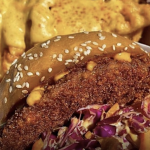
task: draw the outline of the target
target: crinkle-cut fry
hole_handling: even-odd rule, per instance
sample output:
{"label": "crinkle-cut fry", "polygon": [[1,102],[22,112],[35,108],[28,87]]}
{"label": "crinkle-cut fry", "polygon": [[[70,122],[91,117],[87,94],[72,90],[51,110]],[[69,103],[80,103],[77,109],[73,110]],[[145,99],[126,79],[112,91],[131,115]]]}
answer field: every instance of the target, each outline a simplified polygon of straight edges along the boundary
{"label": "crinkle-cut fry", "polygon": [[3,55],[2,65],[3,73],[7,73],[6,72],[10,67],[13,61],[19,57],[24,51],[23,49],[14,47],[9,47],[9,52],[8,50],[4,50],[4,57]]}

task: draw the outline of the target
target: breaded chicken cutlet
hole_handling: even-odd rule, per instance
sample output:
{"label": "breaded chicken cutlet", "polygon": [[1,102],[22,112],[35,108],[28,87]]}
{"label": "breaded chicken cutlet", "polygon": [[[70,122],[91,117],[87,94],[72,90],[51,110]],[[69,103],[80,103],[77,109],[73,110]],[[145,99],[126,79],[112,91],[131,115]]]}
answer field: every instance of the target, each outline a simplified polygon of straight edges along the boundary
{"label": "breaded chicken cutlet", "polygon": [[[29,51],[18,60],[16,64],[13,65],[9,72],[3,80],[0,87],[1,93],[1,98],[4,100],[1,106],[1,123],[8,119],[6,124],[2,132],[1,143],[1,149],[4,150],[10,149],[15,150],[23,150],[30,149],[34,142],[39,139],[41,133],[46,131],[52,132],[55,128],[63,126],[64,123],[71,118],[72,114],[82,107],[93,104],[108,104],[112,105],[117,103],[122,106],[134,106],[140,103],[141,104],[144,98],[149,95],[150,83],[150,57],[134,43],[122,37],[112,34],[100,31],[101,32],[81,33],[62,37],[62,38],[55,42],[53,38],[48,48],[41,46],[40,51],[43,55],[34,60],[30,60],[32,54],[38,53],[37,48],[39,45]],[[28,105],[20,110],[16,110],[15,114],[13,114],[11,118],[7,118],[8,110],[13,107],[13,105],[25,97]],[[24,80],[21,76],[16,82],[9,77],[16,77],[15,70],[19,70],[23,74],[27,73]],[[66,57],[80,58],[73,62],[69,66],[70,59]],[[47,69],[43,70],[37,64],[44,62],[43,66]],[[86,47],[87,49],[86,54],[84,49],[77,50],[82,47]],[[22,85],[22,81],[25,82],[25,86],[21,87],[18,85]],[[55,54],[59,57],[55,58],[51,53]],[[37,73],[37,69],[41,69],[41,72]],[[64,50],[64,56],[62,53],[62,47]],[[84,58],[80,59],[83,53]],[[53,58],[58,60],[53,62]],[[62,59],[66,59],[65,64]],[[48,62],[51,57],[52,61]],[[41,88],[37,88],[38,84]],[[103,40],[101,36],[105,37]],[[54,47],[50,47],[51,44]]]}
{"label": "breaded chicken cutlet", "polygon": [[54,128],[62,126],[66,120],[69,120],[73,113],[78,109],[86,106],[92,104],[113,104],[117,102],[124,105],[134,104],[134,102],[141,102],[142,99],[149,94],[150,84],[150,78],[146,78],[150,75],[150,59],[140,56],[132,59],[132,63],[126,62],[115,61],[111,58],[106,57],[102,58],[91,59],[98,64],[91,72],[86,69],[86,62],[83,66],[74,68],[70,73],[63,78],[56,84],[52,86],[49,86],[39,103],[33,106],[23,108],[23,110],[16,112],[14,116],[8,121],[4,129],[2,136],[2,141],[3,149],[25,149],[38,139],[41,133],[47,130],[52,131]]}

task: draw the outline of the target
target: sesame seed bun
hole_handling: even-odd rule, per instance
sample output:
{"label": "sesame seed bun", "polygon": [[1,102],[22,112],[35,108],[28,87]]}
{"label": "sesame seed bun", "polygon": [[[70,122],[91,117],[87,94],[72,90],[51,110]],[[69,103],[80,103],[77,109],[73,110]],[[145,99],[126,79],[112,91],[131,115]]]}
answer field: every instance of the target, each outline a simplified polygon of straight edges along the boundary
{"label": "sesame seed bun", "polygon": [[39,85],[44,81],[49,79],[53,79],[55,75],[59,74],[68,70],[68,68],[74,65],[79,62],[82,62],[89,59],[91,57],[97,55],[105,56],[125,52],[123,51],[130,53],[130,55],[145,54],[147,55],[141,48],[132,41],[123,37],[116,35],[112,33],[108,33],[103,31],[98,31],[96,32],[86,32],[74,34],[69,35],[57,36],[40,44],[38,44],[34,47],[22,55],[19,59],[14,61],[10,69],[5,76],[2,81],[0,85],[0,95],[1,99],[0,104],[0,120],[1,124],[6,121],[7,116],[11,108],[19,101],[25,97],[30,93],[32,89]]}

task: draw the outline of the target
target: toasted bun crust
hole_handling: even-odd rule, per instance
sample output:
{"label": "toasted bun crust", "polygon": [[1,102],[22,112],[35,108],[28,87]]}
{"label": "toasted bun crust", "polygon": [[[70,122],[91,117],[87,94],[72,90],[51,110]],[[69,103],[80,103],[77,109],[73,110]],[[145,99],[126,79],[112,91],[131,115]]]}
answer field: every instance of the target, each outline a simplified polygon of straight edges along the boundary
{"label": "toasted bun crust", "polygon": [[68,66],[76,64],[80,61],[84,61],[95,55],[107,55],[119,53],[124,51],[130,53],[131,55],[142,54],[142,53],[148,55],[143,51],[142,51],[140,47],[131,41],[125,38],[111,33],[107,33],[103,31],[99,31],[95,32],[89,32],[91,33],[86,32],[69,35],[55,37],[43,43],[37,45],[25,53],[23,53],[21,57],[13,63],[9,71],[3,79],[0,85],[0,95],[1,99],[0,104],[0,119],[1,125],[6,119],[10,109],[20,100],[29,94],[33,88],[41,84],[41,81],[51,79],[56,75],[67,70]]}

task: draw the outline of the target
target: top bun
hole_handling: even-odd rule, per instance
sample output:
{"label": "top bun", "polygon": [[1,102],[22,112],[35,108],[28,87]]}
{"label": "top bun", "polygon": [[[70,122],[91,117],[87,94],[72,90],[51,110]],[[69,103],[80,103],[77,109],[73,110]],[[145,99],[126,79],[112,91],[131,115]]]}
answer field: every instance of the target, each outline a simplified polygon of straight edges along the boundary
{"label": "top bun", "polygon": [[72,66],[80,62],[87,60],[91,57],[97,55],[105,56],[109,56],[124,52],[130,53],[130,56],[139,54],[143,54],[147,55],[137,44],[132,41],[128,39],[112,33],[108,33],[103,31],[98,31],[94,32],[86,32],[73,34],[69,35],[57,36],[40,44],[38,44],[25,53],[23,53],[21,57],[13,62],[11,67],[3,79],[0,85],[0,95],[1,99],[0,104],[0,120],[1,124],[6,121],[9,111],[13,108],[16,103],[25,97],[30,93],[32,89],[42,84],[42,82],[50,79],[54,79],[55,75],[59,74],[68,70]]}

